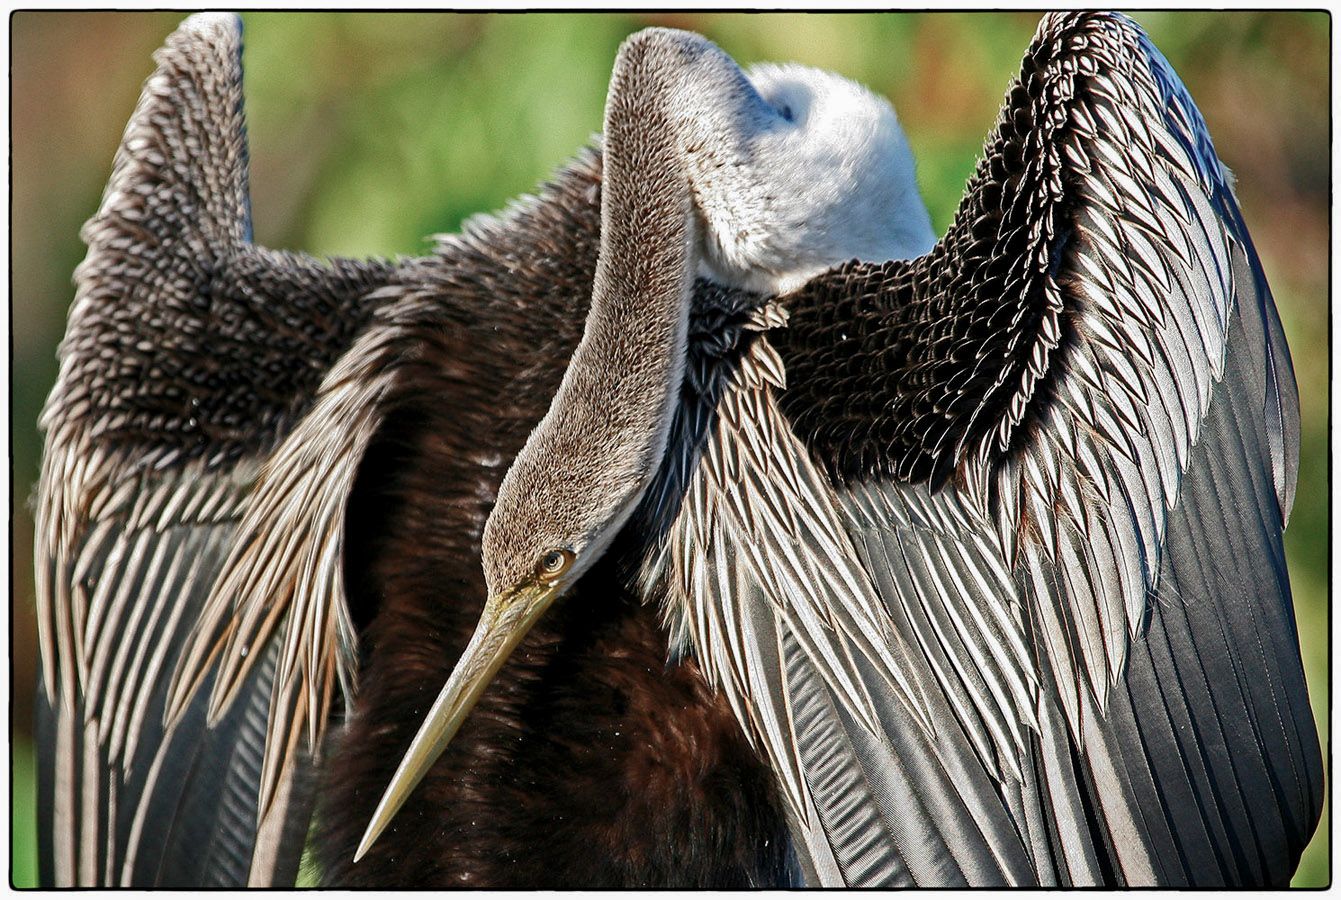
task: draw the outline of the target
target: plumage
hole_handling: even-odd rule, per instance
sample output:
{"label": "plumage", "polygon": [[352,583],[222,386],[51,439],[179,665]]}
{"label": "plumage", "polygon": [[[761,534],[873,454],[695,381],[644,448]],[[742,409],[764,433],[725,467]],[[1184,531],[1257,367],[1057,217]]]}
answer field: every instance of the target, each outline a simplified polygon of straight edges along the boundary
{"label": "plumage", "polygon": [[[249,243],[236,20],[195,16],[168,43],[129,128],[89,241],[47,427],[37,553],[46,703],[40,701],[46,883],[280,883],[295,870],[315,793],[319,797],[317,854],[331,885],[719,885],[1277,884],[1287,880],[1320,812],[1321,760],[1302,675],[1281,543],[1298,465],[1298,398],[1270,291],[1204,124],[1174,72],[1130,19],[1086,12],[1044,19],[948,234],[931,248],[921,199],[904,197],[907,227],[875,259],[854,225],[850,263],[812,242],[781,242],[787,210],[743,204],[749,229],[712,204],[793,175],[761,165],[725,182],[695,154],[750,149],[752,116],[785,116],[769,72],[754,82],[698,37],[654,30],[630,39],[613,77],[603,155],[585,153],[541,192],[415,261],[322,263]],[[441,682],[459,734],[414,793],[398,771],[396,831],[351,859],[374,803]],[[552,606],[502,667],[465,721],[452,670],[482,609],[485,635],[532,597]],[[323,737],[338,685],[353,712],[330,742]],[[535,568],[556,548],[580,579]],[[442,732],[410,756],[432,763]]]}
{"label": "plumage", "polygon": [[[51,717],[53,784],[54,826],[44,833],[44,881],[58,884],[140,882],[195,885],[218,876],[230,883],[293,877],[304,829],[253,853],[256,812],[250,772],[256,744],[267,732],[249,703],[239,703],[207,730],[199,702],[185,708],[172,729],[163,727],[164,698],[175,656],[189,638],[241,511],[248,483],[276,435],[301,414],[323,363],[330,364],[368,317],[363,297],[387,279],[391,266],[381,262],[318,261],[251,246],[248,237],[237,25],[225,16],[192,18],[164,47],[123,140],[102,205],[83,233],[90,253],[76,274],[77,294],[62,352],[61,375],[42,419],[48,434],[38,506],[38,588],[44,683],[38,716]],[[263,647],[263,662],[247,680],[249,692],[268,695],[274,653]],[[197,141],[201,119],[218,126],[210,141]],[[291,786],[279,792],[302,808],[311,799],[293,795]],[[176,827],[176,810],[188,810],[189,829]]]}

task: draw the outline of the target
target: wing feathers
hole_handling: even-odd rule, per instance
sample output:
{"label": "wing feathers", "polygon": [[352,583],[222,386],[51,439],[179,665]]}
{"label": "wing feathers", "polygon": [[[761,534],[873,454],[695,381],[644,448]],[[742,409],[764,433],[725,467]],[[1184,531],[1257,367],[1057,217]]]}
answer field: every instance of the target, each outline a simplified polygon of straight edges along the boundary
{"label": "wing feathers", "polygon": [[[731,375],[703,458],[731,499],[688,509],[718,520],[677,526],[707,540],[742,540],[763,622],[795,644],[786,685],[794,718],[761,738],[769,758],[795,782],[798,765],[807,794],[791,799],[807,851],[852,882],[1210,884],[1276,882],[1287,876],[1317,815],[1317,751],[1295,643],[1279,538],[1297,451],[1297,400],[1269,294],[1203,123],[1173,73],[1128,19],[1102,13],[1047,17],[950,234],[923,260],[841,267],[785,299],[791,321],[767,337],[779,347],[787,376],[760,390]],[[690,628],[731,627],[697,610],[725,603],[735,581],[718,576],[682,582]],[[775,395],[806,452],[799,454],[763,404],[734,395]],[[728,555],[679,553],[683,567],[731,565]],[[835,498],[804,476],[813,460],[826,468]],[[730,639],[694,640],[712,672],[714,651]],[[777,699],[732,698],[747,714]],[[922,829],[910,835],[896,810],[918,817]],[[718,673],[728,694],[751,682]],[[907,716],[930,720],[935,730],[908,727]]]}
{"label": "wing feathers", "polygon": [[[1012,740],[1008,724],[1031,719],[1028,677],[1019,665],[989,686],[974,665],[990,656],[984,645],[1024,652],[1016,611],[972,609],[975,597],[951,611],[915,598],[918,580],[941,587],[1010,579],[1002,563],[984,563],[969,580],[950,573],[935,544],[903,548],[870,531],[877,543],[862,551],[863,537],[794,440],[779,427],[767,365],[755,360],[773,353],[763,338],[750,339],[721,385],[716,417],[702,442],[679,433],[671,445],[695,448],[697,463],[667,468],[689,474],[684,501],[667,530],[666,547],[672,601],[685,611],[684,625],[713,683],[725,692],[747,730],[778,772],[813,871],[832,883],[834,864],[847,884],[966,883],[965,871],[986,882],[1029,879],[1015,817],[1000,809],[984,766],[1019,764],[996,754],[990,730],[1004,743]],[[919,493],[893,505],[883,494],[855,499],[853,508],[879,521],[928,522],[947,528],[962,527],[971,514]],[[936,743],[940,721],[971,723],[977,749],[932,762],[915,755],[901,755],[885,743],[896,729],[924,753]],[[869,579],[885,579],[889,567],[870,563],[867,556],[893,552],[908,575],[894,591],[905,590],[903,606],[889,606],[891,588]],[[943,704],[930,702],[924,689],[936,670],[965,686]],[[969,650],[959,638],[980,636],[967,622],[985,623],[988,614],[996,625]],[[909,641],[921,641],[932,656],[926,665],[908,650]],[[928,833],[916,824],[918,811],[947,829]],[[686,409],[674,428],[687,429],[702,419]],[[989,848],[989,864],[960,846]]]}
{"label": "wing feathers", "polygon": [[[246,883],[257,824],[220,799],[221,778],[235,795],[253,775],[234,751],[259,735],[224,718],[209,725],[201,717],[164,729],[165,689],[247,506],[252,477],[276,440],[310,403],[317,381],[367,320],[372,307],[361,298],[389,276],[388,264],[326,263],[251,246],[241,79],[241,26],[235,15],[203,14],[190,17],[160,51],[118,151],[100,209],[81,232],[90,250],[76,272],[76,294],[61,352],[61,373],[41,419],[47,435],[37,507],[37,585],[44,694],[57,720],[38,768],[55,768],[38,803],[55,810],[42,869],[59,885],[154,884],[161,875],[179,884]],[[273,872],[288,868],[294,845],[265,847]],[[168,746],[199,761],[196,770],[174,768],[162,760]],[[294,794],[291,813],[305,819],[309,801]],[[270,680],[253,678],[248,687],[269,694]],[[167,852],[180,852],[190,863],[161,862]],[[212,659],[202,664],[197,683],[208,681]]]}

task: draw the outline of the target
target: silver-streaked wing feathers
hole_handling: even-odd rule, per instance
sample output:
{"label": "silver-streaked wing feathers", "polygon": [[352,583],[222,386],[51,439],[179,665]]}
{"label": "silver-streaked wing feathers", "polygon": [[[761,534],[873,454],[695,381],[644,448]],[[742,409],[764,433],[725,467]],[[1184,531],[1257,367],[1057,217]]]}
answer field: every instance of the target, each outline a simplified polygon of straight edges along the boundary
{"label": "silver-streaked wing feathers", "polygon": [[82,233],[90,251],[79,269],[58,381],[42,417],[47,439],[37,505],[37,584],[44,688],[38,705],[43,739],[39,805],[50,809],[40,854],[44,882],[57,885],[273,883],[295,873],[310,806],[308,789],[291,780],[279,787],[272,817],[258,824],[256,792],[276,648],[257,647],[259,660],[229,714],[207,724],[203,700],[189,704],[165,727],[168,682],[223,563],[256,476],[271,446],[310,400],[315,374],[331,363],[367,316],[361,298],[386,277],[388,265],[318,261],[251,245],[245,131],[242,108],[240,22],[232,15],[197,15],[168,38],[127,128],[100,209]]}
{"label": "silver-streaked wing feathers", "polygon": [[[849,264],[783,301],[793,318],[777,335],[787,374],[752,385],[772,335],[754,341],[716,400],[704,441],[677,468],[689,485],[668,539],[672,591],[684,608],[694,647],[786,784],[811,873],[846,883],[1275,883],[1287,878],[1318,815],[1321,767],[1294,635],[1280,540],[1297,455],[1297,397],[1269,292],[1204,124],[1173,72],[1132,22],[1116,15],[1070,14],[1045,18],[952,232],[928,257],[909,263]],[[847,535],[831,540],[798,523],[837,516]],[[838,610],[855,618],[806,624],[806,608]],[[795,473],[826,465],[825,493]],[[1233,552],[1236,564],[1216,572],[1205,559]],[[683,552],[680,535],[697,538],[702,553]],[[800,454],[781,412],[810,451]]]}
{"label": "silver-streaked wing feathers", "polygon": [[[890,603],[888,571],[870,564],[839,498],[776,407],[782,369],[776,353],[756,330],[786,321],[778,309],[765,306],[732,337],[741,345],[736,360],[701,381],[692,374],[672,445],[690,453],[668,462],[664,481],[651,490],[657,520],[677,512],[661,505],[684,484],[683,499],[645,582],[670,574],[671,608],[693,611],[672,624],[695,649],[710,680],[725,690],[751,738],[774,766],[793,813],[805,867],[824,883],[945,884],[1028,882],[1028,856],[996,796],[996,788],[973,754],[972,742],[991,753],[985,717],[966,714],[967,731],[951,710],[965,695],[928,694],[925,685],[937,686],[943,655],[930,660],[905,642],[928,637],[908,622],[926,618],[926,600]],[[904,734],[921,748],[921,760],[900,759],[880,737],[890,731]],[[985,833],[1000,851],[987,860],[960,856],[955,845],[982,846]],[[947,739],[942,722],[956,734],[955,752],[936,760],[931,749]],[[1027,701],[1029,690],[1020,683],[1014,697],[997,698],[1008,706]],[[1023,638],[1016,633],[1004,639],[1014,653],[1024,652]],[[942,795],[937,805],[924,802],[933,784]],[[889,846],[905,847],[912,861],[888,853]],[[1016,766],[1018,744],[1003,762]],[[1030,720],[1028,705],[1011,716]],[[999,644],[1000,626],[988,631]]]}

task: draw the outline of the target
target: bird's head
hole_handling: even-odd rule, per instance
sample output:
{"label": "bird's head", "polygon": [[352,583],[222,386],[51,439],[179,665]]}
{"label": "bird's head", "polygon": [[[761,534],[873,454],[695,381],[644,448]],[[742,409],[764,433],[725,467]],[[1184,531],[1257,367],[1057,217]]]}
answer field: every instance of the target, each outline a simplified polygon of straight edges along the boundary
{"label": "bird's head", "polygon": [[[556,599],[564,594],[606,551],[635,508],[662,452],[660,442],[652,435],[637,452],[629,452],[617,439],[621,432],[605,423],[563,421],[588,416],[617,415],[598,393],[580,401],[556,402],[532,434],[501,483],[494,508],[486,522],[482,536],[481,555],[488,595],[484,616],[506,630],[526,629]],[[653,403],[654,397],[623,397],[623,404]],[[574,372],[572,391],[583,392],[581,372]]]}

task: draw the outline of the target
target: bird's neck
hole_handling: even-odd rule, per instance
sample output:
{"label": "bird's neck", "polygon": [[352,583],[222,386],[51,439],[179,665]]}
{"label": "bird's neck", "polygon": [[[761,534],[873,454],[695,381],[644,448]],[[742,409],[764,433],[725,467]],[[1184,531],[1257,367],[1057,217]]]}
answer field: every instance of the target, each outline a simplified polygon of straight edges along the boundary
{"label": "bird's neck", "polygon": [[680,150],[683,119],[672,110],[680,70],[665,59],[676,52],[652,41],[627,45],[612,84],[605,122],[602,215],[602,244],[585,331],[539,433],[556,448],[600,448],[599,464],[611,468],[604,481],[631,493],[620,499],[623,520],[636,505],[656,471],[663,453],[682,378],[695,259],[689,182]]}

